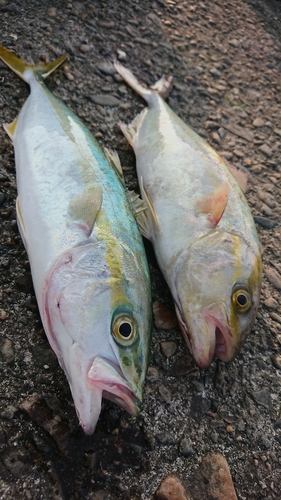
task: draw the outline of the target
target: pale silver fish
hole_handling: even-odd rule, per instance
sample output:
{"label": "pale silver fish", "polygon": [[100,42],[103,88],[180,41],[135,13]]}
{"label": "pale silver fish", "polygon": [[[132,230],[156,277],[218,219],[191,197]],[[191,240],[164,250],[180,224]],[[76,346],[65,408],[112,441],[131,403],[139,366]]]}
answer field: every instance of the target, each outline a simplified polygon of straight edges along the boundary
{"label": "pale silver fish", "polygon": [[50,343],[68,379],[79,420],[85,432],[89,434],[94,431],[100,413],[102,396],[112,400],[135,416],[138,412],[149,358],[151,329],[151,297],[149,273],[143,244],[124,185],[118,162],[114,155],[105,155],[94,138],[78,118],[45,87],[43,79],[65,60],[65,55],[55,62],[30,66],[3,47],[0,47],[0,58],[14,71],[30,85],[31,92],[20,113],[13,123],[4,127],[14,143],[18,196],[16,205],[19,229],[29,257],[33,281],[42,321]]}
{"label": "pale silver fish", "polygon": [[209,366],[214,355],[224,361],[230,361],[237,354],[250,331],[258,308],[261,283],[261,251],[255,226],[250,210],[240,186],[244,180],[243,175],[234,169],[232,173],[221,157],[195,132],[170,109],[161,96],[167,96],[171,87],[171,78],[163,78],[152,89],[144,88],[130,72],[116,61],[115,68],[128,84],[147,101],[148,107],[128,126],[121,124],[121,129],[136,153],[137,171],[142,198],[146,202],[148,209],[141,217],[142,232],[153,244],[159,265],[172,293],[180,326],[191,352],[199,366],[205,368]]}

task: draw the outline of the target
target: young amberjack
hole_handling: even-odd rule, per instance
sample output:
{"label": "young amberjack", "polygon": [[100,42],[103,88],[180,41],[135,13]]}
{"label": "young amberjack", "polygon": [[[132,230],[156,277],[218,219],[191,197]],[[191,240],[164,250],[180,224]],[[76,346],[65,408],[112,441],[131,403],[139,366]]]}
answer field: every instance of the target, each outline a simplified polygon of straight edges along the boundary
{"label": "young amberjack", "polygon": [[18,196],[16,205],[19,229],[29,258],[34,286],[43,325],[51,345],[68,379],[79,420],[85,432],[89,434],[94,431],[100,413],[102,396],[111,399],[134,415],[138,413],[149,358],[151,330],[151,298],[149,273],[141,235],[132,212],[129,196],[125,189],[120,166],[116,155],[104,151],[79,119],[45,87],[43,79],[64,62],[65,56],[53,62],[33,66],[25,63],[4,47],[0,47],[0,58],[14,71],[30,85],[31,92],[18,117],[5,128],[14,143]]}
{"label": "young amberjack", "polygon": [[140,216],[140,226],[144,235],[152,242],[159,265],[172,293],[180,326],[191,352],[199,366],[205,368],[209,366],[214,355],[224,361],[231,361],[239,350],[250,331],[258,308],[261,283],[261,251],[253,218],[243,192],[245,185],[245,175],[240,171],[230,169],[223,160],[203,139],[177,116],[164,101],[172,86],[172,79],[166,76],[149,89],[140,84],[131,72],[116,61],[115,68],[128,84],[147,101],[148,107],[141,112],[130,125],[120,124],[123,133],[135,151],[138,177],[142,197],[148,208]]}

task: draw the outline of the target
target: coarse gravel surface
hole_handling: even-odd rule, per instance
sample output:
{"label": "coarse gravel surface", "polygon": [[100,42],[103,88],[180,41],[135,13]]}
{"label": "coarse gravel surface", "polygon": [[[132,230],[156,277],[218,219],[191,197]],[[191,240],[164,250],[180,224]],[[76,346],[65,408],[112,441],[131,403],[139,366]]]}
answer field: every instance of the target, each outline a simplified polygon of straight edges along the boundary
{"label": "coarse gravel surface", "polygon": [[[51,60],[65,53],[69,55],[67,63],[47,80],[48,87],[79,116],[102,144],[118,151],[129,189],[138,189],[134,154],[119,130],[118,121],[130,122],[146,104],[114,74],[112,60],[117,57],[146,84],[152,84],[163,74],[172,74],[176,83],[168,102],[175,112],[209,142],[222,156],[235,165],[247,168],[250,175],[246,196],[255,218],[263,251],[264,270],[260,308],[252,332],[237,358],[230,364],[214,361],[209,370],[200,371],[193,362],[177,326],[170,320],[167,325],[157,317],[153,333],[152,354],[140,417],[132,417],[111,402],[105,401],[94,436],[85,436],[79,426],[67,381],[46,339],[37,309],[27,257],[17,229],[15,209],[16,185],[13,146],[1,126],[0,133],[0,328],[0,499],[61,500],[150,500],[165,475],[176,473],[193,493],[192,499],[199,500],[192,478],[206,453],[219,451],[228,462],[238,500],[280,500],[281,496],[281,315],[280,306],[281,272],[280,250],[281,234],[281,82],[281,2],[277,0],[159,0],[155,1],[83,0],[76,2],[36,0],[0,0],[0,43],[27,61]],[[0,61],[0,124],[9,123],[15,118],[28,95],[27,86]],[[159,270],[150,244],[145,242],[152,278],[153,300],[173,310],[171,297]],[[156,316],[162,308],[154,307]]]}

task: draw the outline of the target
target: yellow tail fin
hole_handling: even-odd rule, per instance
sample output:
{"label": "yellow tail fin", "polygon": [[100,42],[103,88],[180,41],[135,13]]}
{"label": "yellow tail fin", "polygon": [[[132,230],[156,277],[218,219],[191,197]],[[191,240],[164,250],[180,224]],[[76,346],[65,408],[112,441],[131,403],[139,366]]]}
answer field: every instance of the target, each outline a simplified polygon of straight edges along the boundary
{"label": "yellow tail fin", "polygon": [[31,65],[25,62],[19,58],[13,53],[4,47],[0,45],[0,57],[4,63],[26,82],[29,79],[25,77],[25,73],[27,70],[31,71],[35,74],[43,78],[45,78],[50,74],[66,60],[67,56],[68,55],[64,55],[52,62],[40,63],[35,65]]}

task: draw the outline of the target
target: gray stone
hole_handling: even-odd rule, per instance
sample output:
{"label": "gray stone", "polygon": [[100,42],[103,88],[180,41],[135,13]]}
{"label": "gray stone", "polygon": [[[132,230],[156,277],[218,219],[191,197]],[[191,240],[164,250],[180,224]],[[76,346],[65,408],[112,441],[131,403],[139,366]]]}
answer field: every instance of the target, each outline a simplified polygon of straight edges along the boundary
{"label": "gray stone", "polygon": [[264,269],[264,273],[269,282],[272,286],[278,290],[281,290],[281,276],[276,269],[271,267],[272,268],[266,268]]}
{"label": "gray stone", "polygon": [[266,144],[263,144],[263,145],[259,147],[259,149],[265,156],[270,157],[271,157],[273,153],[271,148]]}
{"label": "gray stone", "polygon": [[102,106],[108,106],[113,107],[118,106],[121,104],[120,100],[113,96],[112,95],[98,94],[99,95],[90,96],[90,99],[96,104],[98,104]]}
{"label": "gray stone", "polygon": [[98,69],[104,74],[108,75],[112,75],[116,73],[116,71],[114,65],[109,61],[105,61],[101,62],[96,65],[97,69]]}
{"label": "gray stone", "polygon": [[180,440],[179,445],[179,451],[183,456],[188,457],[192,456],[195,453],[193,449],[189,438],[185,437],[184,437]]}
{"label": "gray stone", "polygon": [[257,404],[262,406],[268,409],[271,409],[272,407],[272,402],[271,395],[268,389],[266,388],[265,388],[258,391],[255,391],[250,393],[253,398]]}
{"label": "gray stone", "polygon": [[276,221],[263,217],[258,216],[254,216],[254,219],[255,223],[259,225],[265,229],[273,229],[278,223],[278,221]]}

